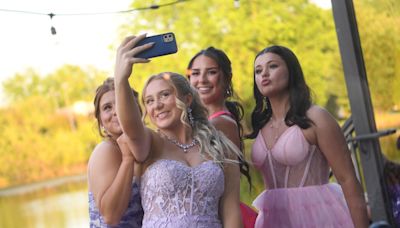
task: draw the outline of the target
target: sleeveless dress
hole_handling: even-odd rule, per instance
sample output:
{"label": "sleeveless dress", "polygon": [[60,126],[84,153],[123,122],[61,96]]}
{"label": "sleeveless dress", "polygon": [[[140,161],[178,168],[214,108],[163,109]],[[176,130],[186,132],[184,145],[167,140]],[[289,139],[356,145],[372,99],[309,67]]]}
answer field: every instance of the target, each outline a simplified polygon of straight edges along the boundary
{"label": "sleeveless dress", "polygon": [[259,211],[255,226],[257,228],[271,227],[288,228],[313,228],[325,227],[334,228],[338,227],[345,228],[353,226],[349,211],[344,198],[340,185],[333,183],[329,183],[329,167],[326,159],[315,145],[310,145],[297,125],[293,125],[283,132],[271,149],[267,148],[261,130],[253,143],[251,158],[255,166],[262,174],[266,190],[261,193],[254,201],[253,204]]}
{"label": "sleeveless dress", "polygon": [[141,179],[141,188],[142,204],[144,211],[143,228],[151,227],[164,228],[185,228],[189,227],[206,228],[221,228],[222,226],[218,215],[220,199],[224,191],[224,174],[221,167],[212,161],[206,161],[194,167],[189,166],[180,161],[165,159],[161,159],[156,161],[147,168]]}
{"label": "sleeveless dress", "polygon": [[[243,202],[240,202],[240,207],[242,219],[244,227],[245,228],[252,228],[254,227],[257,216],[257,212]],[[227,111],[223,110],[218,112],[217,112],[209,116],[208,119],[209,121],[217,117],[224,115],[234,119],[234,118],[233,114]]]}
{"label": "sleeveless dress", "polygon": [[104,220],[99,211],[96,205],[92,192],[88,192],[89,204],[90,228],[110,228],[114,227],[123,228],[140,228],[142,224],[143,210],[141,205],[140,188],[139,183],[134,177],[132,183],[131,197],[126,211],[122,217],[119,224],[114,226],[108,225],[104,222]]}

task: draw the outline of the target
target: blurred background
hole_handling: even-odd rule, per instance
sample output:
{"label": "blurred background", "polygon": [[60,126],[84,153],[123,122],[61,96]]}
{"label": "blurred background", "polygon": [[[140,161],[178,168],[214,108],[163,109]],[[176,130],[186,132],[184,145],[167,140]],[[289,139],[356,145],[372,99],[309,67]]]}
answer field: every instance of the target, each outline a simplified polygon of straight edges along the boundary
{"label": "blurred background", "polygon": [[[254,104],[252,94],[253,61],[256,54],[266,46],[277,44],[288,46],[297,54],[302,65],[306,79],[313,91],[314,101],[328,110],[341,124],[351,115],[333,17],[329,0],[228,0],[180,1],[166,0],[80,1],[76,0],[64,1],[36,1],[9,0],[0,2],[0,27],[2,31],[0,41],[0,227],[88,227],[88,215],[86,171],[87,161],[95,145],[101,140],[97,132],[92,103],[96,87],[107,77],[112,75],[116,48],[126,35],[146,33],[150,35],[167,32],[174,32],[178,43],[178,53],[153,59],[151,63],[135,69],[131,83],[140,89],[148,76],[163,71],[172,71],[185,74],[188,62],[195,53],[209,46],[213,46],[225,50],[233,63],[233,84],[238,97],[244,106],[246,115],[243,123],[248,131],[250,113]],[[353,0],[354,4],[375,116],[377,129],[400,128],[400,3],[396,0]],[[241,189],[242,200],[249,204],[263,189],[262,179],[252,170],[253,186],[252,191],[243,177]],[[396,147],[397,133],[380,139],[382,151],[389,160],[400,161],[400,155]],[[246,141],[246,155],[249,155],[251,141]]]}

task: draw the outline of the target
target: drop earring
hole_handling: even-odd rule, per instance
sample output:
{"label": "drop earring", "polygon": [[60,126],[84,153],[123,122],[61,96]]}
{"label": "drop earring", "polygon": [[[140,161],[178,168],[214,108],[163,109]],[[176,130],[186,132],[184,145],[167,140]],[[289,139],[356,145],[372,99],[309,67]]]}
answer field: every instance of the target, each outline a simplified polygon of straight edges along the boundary
{"label": "drop earring", "polygon": [[194,125],[194,118],[192,113],[192,109],[189,107],[188,106],[187,111],[188,117],[190,125],[193,127]]}

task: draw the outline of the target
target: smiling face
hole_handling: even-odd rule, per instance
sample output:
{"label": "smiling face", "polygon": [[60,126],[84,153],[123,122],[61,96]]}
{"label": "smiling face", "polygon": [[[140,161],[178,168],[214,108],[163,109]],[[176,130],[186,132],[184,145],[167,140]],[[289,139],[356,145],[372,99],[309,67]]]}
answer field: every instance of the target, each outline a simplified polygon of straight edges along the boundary
{"label": "smiling face", "polygon": [[176,100],[176,94],[174,89],[168,82],[163,79],[155,79],[150,81],[144,91],[143,99],[146,111],[149,116],[151,121],[157,128],[161,129],[165,129],[177,126],[180,122],[180,117],[183,111],[177,107]]}
{"label": "smiling face", "polygon": [[202,101],[206,105],[214,103],[219,103],[223,102],[224,98],[224,94],[226,90],[222,82],[223,78],[222,72],[219,67],[217,63],[211,58],[204,55],[199,55],[193,62],[192,66],[190,70],[190,82],[193,87],[197,90]]}
{"label": "smiling face", "polygon": [[258,89],[263,96],[268,97],[288,92],[289,74],[287,66],[285,62],[279,55],[270,52],[261,55],[256,58],[254,66],[255,77],[255,81]]}
{"label": "smiling face", "polygon": [[103,94],[103,95],[100,99],[99,105],[100,111],[99,109],[100,122],[109,135],[115,138],[122,134],[122,130],[117,117],[115,107],[115,91],[111,90],[107,92]]}

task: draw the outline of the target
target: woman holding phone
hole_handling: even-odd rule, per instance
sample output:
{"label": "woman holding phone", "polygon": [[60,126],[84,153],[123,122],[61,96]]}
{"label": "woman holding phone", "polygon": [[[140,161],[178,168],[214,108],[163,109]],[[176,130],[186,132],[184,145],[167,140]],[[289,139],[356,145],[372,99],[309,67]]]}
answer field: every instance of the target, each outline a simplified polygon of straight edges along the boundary
{"label": "woman holding phone", "polygon": [[145,126],[138,115],[139,109],[138,104],[132,101],[131,87],[128,80],[132,73],[133,66],[138,63],[146,63],[150,60],[134,57],[139,53],[150,48],[154,44],[136,45],[145,35],[127,37],[118,48],[115,72],[116,84],[116,105],[122,128],[128,139],[127,144],[137,160],[144,164],[144,173],[141,179],[141,193],[144,212],[143,227],[242,227],[239,205],[240,184],[237,178],[240,172],[237,158],[242,156],[240,151],[208,122],[206,109],[202,105],[197,93],[191,87],[186,78],[176,73],[166,72],[151,76],[144,85],[142,96],[146,114],[157,130],[153,130]]}

